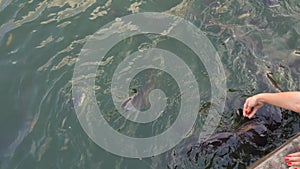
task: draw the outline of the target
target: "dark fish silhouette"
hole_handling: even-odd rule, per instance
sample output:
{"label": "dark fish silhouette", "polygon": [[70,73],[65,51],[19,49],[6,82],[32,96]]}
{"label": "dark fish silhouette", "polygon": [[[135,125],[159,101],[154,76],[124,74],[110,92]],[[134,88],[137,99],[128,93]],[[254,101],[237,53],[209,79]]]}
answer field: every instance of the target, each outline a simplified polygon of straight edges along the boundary
{"label": "dark fish silhouette", "polygon": [[246,144],[252,146],[258,147],[266,145],[267,141],[267,137],[268,129],[262,124],[258,122],[249,122],[244,125],[236,130],[232,132],[225,132],[217,133],[211,136],[204,141],[192,147],[188,153],[189,158],[190,158],[196,161],[200,157],[202,153],[205,154],[210,154],[210,153],[222,155],[232,153],[236,150],[241,146]]}
{"label": "dark fish silhouette", "polygon": [[86,94],[85,93],[78,90],[77,90],[73,93],[72,98],[73,104],[76,108],[82,105],[86,97]]}
{"label": "dark fish silhouette", "polygon": [[14,115],[14,119],[6,118],[6,116],[1,116],[5,119],[8,120],[13,124],[18,123],[18,125],[14,125],[15,128],[2,128],[7,131],[0,133],[0,168],[6,168],[9,164],[11,158],[16,150],[23,141],[28,134],[33,130],[38,119],[39,115],[35,108],[36,104],[36,100],[34,100],[36,94],[34,90],[36,86],[31,84],[27,81],[24,81],[20,90],[20,95],[15,101],[18,106],[15,110],[9,110],[9,113]]}
{"label": "dark fish silhouette", "polygon": [[267,6],[270,7],[275,7],[280,6],[280,4],[279,0],[266,0],[264,1]]}
{"label": "dark fish silhouette", "polygon": [[143,89],[139,91],[138,91],[123,102],[121,105],[122,108],[128,110],[134,111],[135,109],[140,110],[144,110],[150,107],[150,104],[148,96],[150,92],[149,88],[145,87],[143,87]]}
{"label": "dark fish silhouette", "polygon": [[146,76],[146,80],[145,83],[140,89],[136,89],[135,93],[124,101],[121,105],[121,108],[128,110],[133,111],[137,110],[142,111],[149,109],[151,105],[149,99],[149,94],[154,88],[155,90],[155,82],[154,78],[155,74],[151,73],[150,72],[147,78]]}
{"label": "dark fish silhouette", "polygon": [[237,129],[233,131],[227,132],[220,132],[212,135],[205,140],[199,143],[189,144],[189,146],[177,151],[176,149],[172,155],[171,160],[169,158],[168,168],[174,169],[185,168],[202,168],[200,169],[208,168],[206,169],[215,168],[228,168],[229,164],[223,164],[227,162],[222,162],[219,160],[231,161],[228,158],[234,159],[238,157],[241,150],[247,151],[248,154],[252,153],[258,149],[262,149],[267,143],[267,136],[269,131],[265,125],[259,122],[253,121],[249,121]]}

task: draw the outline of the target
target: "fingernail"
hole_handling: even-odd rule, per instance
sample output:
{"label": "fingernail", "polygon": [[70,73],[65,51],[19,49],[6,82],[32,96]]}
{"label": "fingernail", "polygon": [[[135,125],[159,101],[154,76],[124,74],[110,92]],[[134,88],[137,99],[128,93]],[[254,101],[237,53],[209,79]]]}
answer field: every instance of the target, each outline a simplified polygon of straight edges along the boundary
{"label": "fingernail", "polygon": [[290,159],[287,157],[285,157],[285,160],[288,161]]}
{"label": "fingernail", "polygon": [[291,157],[291,155],[287,155],[287,157]]}
{"label": "fingernail", "polygon": [[248,110],[245,110],[246,113],[248,113]]}
{"label": "fingernail", "polygon": [[293,163],[289,162],[286,164],[290,165]]}

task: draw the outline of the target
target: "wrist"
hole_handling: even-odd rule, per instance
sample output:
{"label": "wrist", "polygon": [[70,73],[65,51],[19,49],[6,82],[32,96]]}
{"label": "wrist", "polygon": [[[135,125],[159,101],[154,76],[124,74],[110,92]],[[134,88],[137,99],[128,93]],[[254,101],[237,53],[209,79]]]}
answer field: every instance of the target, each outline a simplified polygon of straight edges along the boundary
{"label": "wrist", "polygon": [[265,99],[267,94],[269,93],[261,93],[259,94],[258,94],[254,96],[257,102],[258,103],[262,103],[263,105],[266,101],[266,99]]}

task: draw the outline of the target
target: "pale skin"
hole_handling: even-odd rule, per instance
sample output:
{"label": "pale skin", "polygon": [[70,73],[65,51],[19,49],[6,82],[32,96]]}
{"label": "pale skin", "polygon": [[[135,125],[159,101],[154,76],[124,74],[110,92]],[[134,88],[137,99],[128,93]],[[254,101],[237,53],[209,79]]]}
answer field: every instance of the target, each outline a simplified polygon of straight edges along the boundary
{"label": "pale skin", "polygon": [[[300,92],[291,92],[271,93],[264,93],[258,94],[248,98],[245,102],[244,104],[243,111],[243,116],[248,118],[252,118],[260,107],[261,107],[265,104],[268,104],[280,107],[286,109],[291,110],[295,112],[300,113]],[[298,153],[293,153],[288,155],[285,157],[285,161],[286,161],[288,166],[300,166],[300,152],[296,152]],[[299,148],[300,150],[300,145]]]}

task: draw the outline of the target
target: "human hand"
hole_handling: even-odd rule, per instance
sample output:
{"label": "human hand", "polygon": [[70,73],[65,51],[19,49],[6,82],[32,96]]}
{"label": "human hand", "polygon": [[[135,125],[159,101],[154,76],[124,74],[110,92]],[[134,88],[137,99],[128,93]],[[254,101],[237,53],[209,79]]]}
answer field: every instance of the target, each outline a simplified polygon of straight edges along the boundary
{"label": "human hand", "polygon": [[[300,152],[298,152],[290,154],[286,157],[285,156],[285,160],[288,166],[300,166]],[[300,149],[300,146],[299,147]]]}
{"label": "human hand", "polygon": [[249,118],[249,119],[253,117],[259,108],[263,106],[265,104],[261,102],[258,99],[258,95],[254,95],[254,96],[248,98],[245,102],[243,108],[243,116]]}

